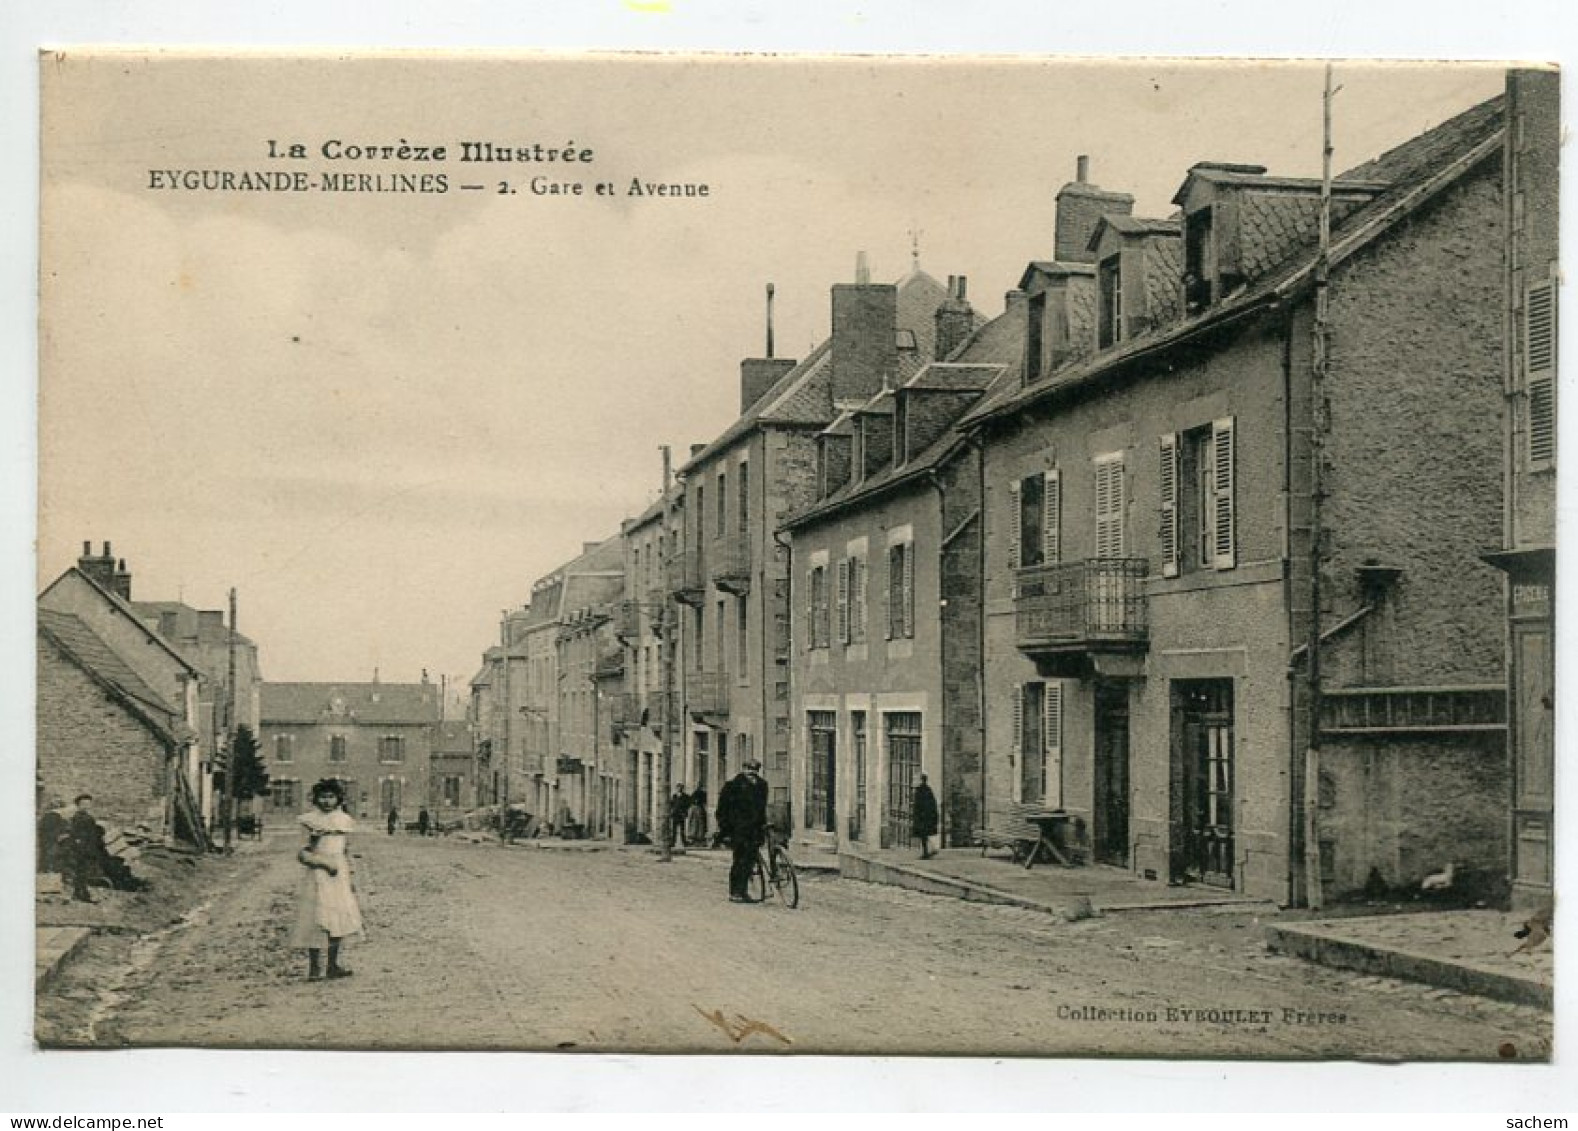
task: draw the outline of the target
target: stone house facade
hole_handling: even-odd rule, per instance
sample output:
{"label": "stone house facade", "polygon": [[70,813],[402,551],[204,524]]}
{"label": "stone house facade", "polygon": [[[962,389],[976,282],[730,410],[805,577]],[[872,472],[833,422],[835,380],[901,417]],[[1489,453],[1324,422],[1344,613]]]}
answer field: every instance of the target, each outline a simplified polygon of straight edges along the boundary
{"label": "stone house facade", "polygon": [[969,845],[980,816],[981,754],[979,460],[954,423],[996,386],[1017,381],[1024,344],[1024,303],[1012,301],[1006,314],[980,327],[961,278],[949,280],[948,298],[937,308],[933,350],[940,356],[897,387],[845,411],[819,436],[818,501],[785,521],[794,570],[791,782],[797,809],[796,836],[822,848],[845,851],[902,846],[909,842],[913,790],[924,773],[940,801],[944,843]]}
{"label": "stone house facade", "polygon": [[[1339,178],[1333,192],[1328,367],[1317,395],[1312,369],[1314,230],[1320,183],[1268,176],[1260,167],[1202,163],[1189,171],[1169,221],[1099,218],[1084,245],[1095,269],[1036,272],[1039,348],[1087,322],[1076,311],[1094,304],[1094,341],[1068,341],[1066,364],[1026,364],[1026,382],[970,414],[983,456],[987,821],[1014,802],[1063,811],[1090,857],[1159,881],[1203,883],[1296,903],[1380,883],[1401,888],[1450,862],[1489,874],[1501,865],[1504,735],[1494,578],[1475,549],[1500,530],[1501,478],[1498,465],[1501,103],[1493,101]],[[1323,451],[1318,511],[1312,469],[1316,444]],[[1319,680],[1308,671],[1309,641],[1319,638]]]}
{"label": "stone house facade", "polygon": [[376,681],[363,683],[264,682],[261,694],[260,743],[270,776],[269,816],[289,818],[307,809],[312,785],[323,778],[337,778],[346,788],[347,809],[353,816],[371,822],[382,821],[392,808],[399,811],[402,821],[412,820],[431,795],[431,762],[436,728],[441,719],[442,706],[438,687],[431,683],[388,683]]}

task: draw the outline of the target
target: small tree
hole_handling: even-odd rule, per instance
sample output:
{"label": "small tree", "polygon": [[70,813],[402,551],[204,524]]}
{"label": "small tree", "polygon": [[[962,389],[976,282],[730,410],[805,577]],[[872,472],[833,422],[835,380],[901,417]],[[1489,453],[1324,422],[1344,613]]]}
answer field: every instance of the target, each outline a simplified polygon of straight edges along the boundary
{"label": "small tree", "polygon": [[257,741],[249,727],[244,724],[237,728],[232,745],[230,764],[236,775],[235,798],[240,802],[268,794],[270,785],[266,767],[259,755]]}

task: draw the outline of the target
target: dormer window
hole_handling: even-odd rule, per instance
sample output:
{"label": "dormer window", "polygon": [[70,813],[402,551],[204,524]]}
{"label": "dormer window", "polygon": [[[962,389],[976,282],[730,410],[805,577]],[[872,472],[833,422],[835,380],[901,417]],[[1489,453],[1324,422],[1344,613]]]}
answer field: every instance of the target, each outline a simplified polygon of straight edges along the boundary
{"label": "dormer window", "polygon": [[1123,338],[1122,323],[1123,315],[1122,304],[1121,253],[1112,255],[1101,261],[1098,268],[1098,295],[1099,301],[1098,348],[1110,348]]}
{"label": "dormer window", "polygon": [[1185,261],[1184,292],[1186,313],[1193,314],[1203,310],[1211,304],[1215,285],[1216,261],[1213,237],[1214,209],[1208,205],[1190,213],[1185,220]]}
{"label": "dormer window", "polygon": [[1043,333],[1046,315],[1047,299],[1045,291],[1039,291],[1029,296],[1027,307],[1026,347],[1024,372],[1026,383],[1035,381],[1042,375],[1044,347]]}

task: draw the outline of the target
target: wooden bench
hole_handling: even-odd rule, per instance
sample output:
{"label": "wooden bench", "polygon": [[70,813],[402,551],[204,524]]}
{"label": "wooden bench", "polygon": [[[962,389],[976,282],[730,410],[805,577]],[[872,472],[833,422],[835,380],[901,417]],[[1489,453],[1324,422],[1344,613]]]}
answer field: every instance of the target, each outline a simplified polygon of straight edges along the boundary
{"label": "wooden bench", "polygon": [[1010,848],[1014,863],[1024,865],[1028,870],[1040,860],[1049,859],[1067,867],[1072,866],[1071,861],[1062,850],[1044,835],[1042,824],[1037,823],[1037,819],[1046,817],[1048,811],[1043,805],[1011,802],[988,806],[986,824],[974,833],[982,848],[982,855],[992,848]]}

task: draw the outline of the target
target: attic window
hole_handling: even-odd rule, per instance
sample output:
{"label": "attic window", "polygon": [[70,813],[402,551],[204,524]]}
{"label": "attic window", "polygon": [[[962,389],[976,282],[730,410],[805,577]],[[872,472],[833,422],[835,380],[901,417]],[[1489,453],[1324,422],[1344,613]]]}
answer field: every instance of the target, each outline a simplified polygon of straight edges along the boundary
{"label": "attic window", "polygon": [[1036,381],[1042,374],[1044,346],[1043,341],[1043,330],[1046,314],[1046,291],[1041,291],[1030,296],[1028,301],[1025,364],[1024,370],[1026,383]]}
{"label": "attic window", "polygon": [[1192,314],[1204,309],[1212,303],[1214,278],[1216,269],[1213,236],[1213,209],[1208,205],[1189,214],[1185,222],[1185,263],[1184,286],[1186,312]]}
{"label": "attic window", "polygon": [[1098,348],[1109,348],[1122,339],[1122,287],[1120,265],[1121,254],[1114,254],[1101,262],[1098,269],[1099,316],[1098,335]]}

